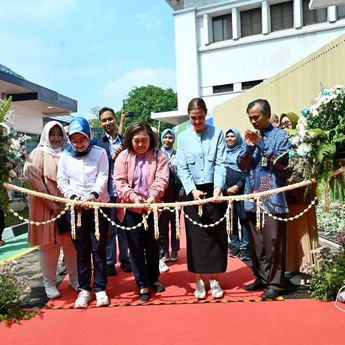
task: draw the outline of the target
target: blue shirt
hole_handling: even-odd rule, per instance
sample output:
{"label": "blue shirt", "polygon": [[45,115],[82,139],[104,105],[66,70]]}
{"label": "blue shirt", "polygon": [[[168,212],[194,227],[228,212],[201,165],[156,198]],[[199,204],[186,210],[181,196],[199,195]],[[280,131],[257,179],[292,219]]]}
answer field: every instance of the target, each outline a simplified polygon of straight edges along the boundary
{"label": "blue shirt", "polygon": [[100,135],[93,138],[91,142],[92,143],[105,149],[107,153],[109,162],[109,167],[108,188],[108,192],[110,196],[116,196],[115,184],[113,180],[114,160],[112,159],[112,155],[116,148],[123,143],[123,137],[119,135],[117,135],[115,139],[112,139],[112,137],[105,133],[102,134],[104,135]]}
{"label": "blue shirt", "polygon": [[176,157],[177,165],[177,173],[182,183],[187,195],[199,185],[209,183],[214,183],[214,188],[219,187],[223,189],[225,183],[226,167],[226,148],[224,136],[221,130],[212,126],[206,125],[205,131],[197,133],[190,127],[185,130],[178,136],[177,153]]}
{"label": "blue shirt", "polygon": [[[285,186],[287,178],[284,170],[288,162],[287,156],[282,157],[273,165],[275,159],[290,148],[287,134],[283,129],[274,128],[270,123],[267,128],[261,133],[262,138],[256,146],[245,145],[245,152],[240,155],[238,159],[239,167],[243,170],[248,168],[246,173],[245,188],[245,194],[249,194],[257,192],[261,192]],[[273,214],[281,214],[288,213],[288,209],[286,199],[284,193],[277,193],[261,199],[265,210]],[[245,210],[251,212],[256,212],[256,203],[245,200]]]}

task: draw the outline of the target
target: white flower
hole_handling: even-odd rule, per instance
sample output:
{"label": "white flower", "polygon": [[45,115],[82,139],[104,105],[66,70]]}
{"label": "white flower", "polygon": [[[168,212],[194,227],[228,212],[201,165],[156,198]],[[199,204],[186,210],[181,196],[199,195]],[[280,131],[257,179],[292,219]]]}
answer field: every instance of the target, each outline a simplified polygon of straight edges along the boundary
{"label": "white flower", "polygon": [[310,151],[311,153],[312,148],[313,147],[309,144],[303,143],[297,148],[297,152],[298,156],[303,157],[305,157]]}
{"label": "white flower", "polygon": [[0,123],[0,126],[4,128],[6,136],[7,135],[11,134],[10,133],[10,129],[11,130],[9,126],[5,123]]}
{"label": "white flower", "polygon": [[19,151],[21,148],[21,146],[20,139],[16,139],[12,138],[11,141],[11,149],[15,151]]}

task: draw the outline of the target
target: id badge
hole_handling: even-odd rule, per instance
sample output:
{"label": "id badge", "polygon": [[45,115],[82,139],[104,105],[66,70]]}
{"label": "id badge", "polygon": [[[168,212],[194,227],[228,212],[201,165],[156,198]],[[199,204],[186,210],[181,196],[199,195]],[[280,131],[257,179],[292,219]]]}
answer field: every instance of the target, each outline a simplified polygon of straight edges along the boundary
{"label": "id badge", "polygon": [[261,167],[266,168],[268,167],[268,159],[264,156],[262,156],[261,161]]}

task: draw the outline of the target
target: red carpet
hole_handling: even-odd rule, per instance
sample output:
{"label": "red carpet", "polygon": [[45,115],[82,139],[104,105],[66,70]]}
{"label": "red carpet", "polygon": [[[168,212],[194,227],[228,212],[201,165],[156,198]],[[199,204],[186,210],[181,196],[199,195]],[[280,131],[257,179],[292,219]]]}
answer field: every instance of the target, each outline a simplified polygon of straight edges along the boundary
{"label": "red carpet", "polygon": [[[175,263],[168,263],[169,271],[161,274],[160,279],[166,287],[166,292],[155,294],[148,304],[192,303],[196,302],[194,295],[194,274],[187,272],[187,268],[185,256],[185,248],[179,252],[179,260]],[[252,300],[259,299],[260,292],[249,293],[244,290],[244,285],[253,280],[253,276],[250,269],[243,263],[239,259],[229,258],[228,267],[228,271],[220,276],[219,280],[225,292],[224,300],[238,301],[239,300]],[[107,290],[109,298],[111,299],[111,306],[136,305],[144,303],[138,301],[138,294],[134,278],[132,273],[123,273],[118,266],[118,275],[113,277],[109,277],[109,282]],[[59,289],[62,294],[61,298],[49,302],[47,307],[56,308],[71,308],[78,293],[68,287],[68,279],[65,279]],[[207,300],[203,303],[214,301],[209,292]],[[94,298],[89,307],[95,307],[95,302]]]}
{"label": "red carpet", "polygon": [[345,338],[344,332],[345,314],[335,309],[332,303],[323,303],[312,300],[287,300],[283,302],[235,303],[188,305],[173,305],[134,307],[104,308],[93,308],[85,310],[45,310],[41,320],[39,317],[8,328],[0,324],[0,336],[2,345],[15,345],[19,344],[32,345],[57,345],[66,344],[80,345],[149,344],[181,345],[188,344],[231,344],[235,345],[287,344],[291,345],[296,344],[306,345],[311,344],[343,345]]}
{"label": "red carpet", "polygon": [[[167,288],[165,292],[155,295],[150,303],[138,306],[123,306],[137,304],[137,292],[132,274],[120,272],[117,276],[110,278],[108,292],[112,304],[111,308],[89,308],[85,310],[70,309],[76,297],[77,293],[69,288],[67,282],[63,282],[60,288],[62,295],[60,299],[50,302],[50,306],[61,310],[47,309],[33,319],[8,328],[0,323],[0,339],[1,345],[33,344],[38,345],[70,345],[159,344],[170,345],[195,344],[199,345],[210,344],[257,345],[266,344],[325,344],[340,345],[345,343],[345,313],[336,309],[332,303],[324,303],[312,300],[286,300],[282,302],[228,303],[207,303],[213,301],[210,293],[205,303],[196,302],[193,293],[194,289],[193,274],[186,272],[185,250],[181,250],[178,263],[169,264],[170,271],[161,275],[161,279]],[[221,285],[226,291],[223,301],[255,300],[261,294],[244,292],[243,286],[254,279],[251,271],[238,259],[229,258],[228,272],[220,276]]]}

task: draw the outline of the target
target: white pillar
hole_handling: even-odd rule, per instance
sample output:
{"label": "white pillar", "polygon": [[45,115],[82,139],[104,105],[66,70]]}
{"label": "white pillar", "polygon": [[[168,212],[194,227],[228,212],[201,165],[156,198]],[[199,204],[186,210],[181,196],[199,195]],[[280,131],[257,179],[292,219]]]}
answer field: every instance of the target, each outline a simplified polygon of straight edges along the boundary
{"label": "white pillar", "polygon": [[294,0],[293,7],[294,24],[294,28],[298,29],[302,27],[303,27],[303,23],[302,6],[302,1],[300,0]]}
{"label": "white pillar", "polygon": [[262,32],[263,34],[267,34],[270,33],[271,29],[271,24],[270,11],[270,7],[267,1],[263,1],[262,4]]}
{"label": "white pillar", "polygon": [[202,26],[200,29],[201,34],[200,37],[201,43],[200,41],[201,46],[208,45],[213,42],[213,38],[212,23],[212,19],[208,14],[204,14],[202,18]]}
{"label": "white pillar", "polygon": [[337,18],[337,15],[336,6],[331,6],[327,8],[328,17],[328,21],[331,23],[336,22]]}
{"label": "white pillar", "polygon": [[236,40],[240,38],[241,36],[240,17],[240,13],[237,8],[233,8],[231,9],[232,15],[232,25],[233,39]]}

